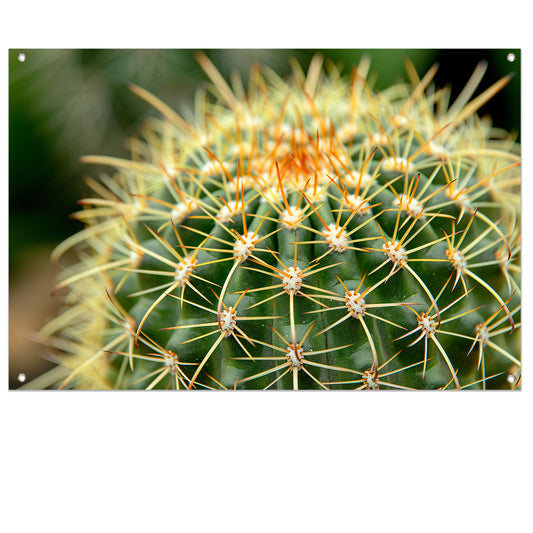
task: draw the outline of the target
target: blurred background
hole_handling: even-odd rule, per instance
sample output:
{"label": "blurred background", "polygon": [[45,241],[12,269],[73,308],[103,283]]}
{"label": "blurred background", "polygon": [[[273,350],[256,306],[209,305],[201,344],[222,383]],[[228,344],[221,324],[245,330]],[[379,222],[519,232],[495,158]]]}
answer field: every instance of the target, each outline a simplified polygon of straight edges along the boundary
{"label": "blurred background", "polygon": [[[76,203],[86,192],[83,176],[95,175],[93,168],[80,164],[80,156],[94,154],[129,157],[123,142],[137,129],[144,117],[157,113],[125,87],[130,81],[144,88],[178,111],[192,104],[195,88],[207,79],[194,58],[195,50],[45,49],[10,49],[9,55],[9,388],[15,388],[37,376],[50,366],[44,349],[32,340],[32,336],[59,310],[63,293],[50,296],[58,271],[49,259],[52,248],[83,227],[68,215],[78,209]],[[404,61],[410,57],[421,77],[436,61],[440,65],[434,80],[438,87],[452,85],[452,99],[459,94],[479,61],[486,60],[489,67],[474,97],[511,71],[515,75],[506,88],[479,112],[492,116],[494,126],[517,132],[520,141],[520,49],[457,49],[439,50],[411,49],[339,50],[338,49],[203,50],[227,79],[231,72],[238,71],[245,82],[251,64],[255,61],[266,64],[283,76],[290,73],[289,57],[295,57],[305,70],[316,51],[343,66],[347,75],[363,54],[372,56],[372,70],[378,74],[375,86],[378,90],[399,79],[406,79]]]}

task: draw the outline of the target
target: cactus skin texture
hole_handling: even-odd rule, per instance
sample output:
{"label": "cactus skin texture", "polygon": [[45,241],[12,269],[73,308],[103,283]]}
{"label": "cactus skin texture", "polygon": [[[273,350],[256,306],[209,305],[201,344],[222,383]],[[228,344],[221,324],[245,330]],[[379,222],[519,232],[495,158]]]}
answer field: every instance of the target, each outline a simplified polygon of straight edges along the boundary
{"label": "cactus skin texture", "polygon": [[421,79],[408,62],[409,81],[377,93],[368,80],[369,60],[364,58],[347,79],[316,55],[305,74],[296,64],[288,81],[269,70],[253,66],[246,92],[238,80],[228,84],[205,55],[197,58],[213,84],[196,95],[194,117],[186,120],[139,86],[130,89],[159,111],[130,142],[131,160],[89,155],[82,160],[114,170],[88,182],[94,193],[75,215],[86,227],[57,248],[53,258],[65,260],[75,251],[77,260],[67,265],[56,289],[68,287],[65,311],[42,329],[41,338],[52,347],[59,365],[32,383],[37,388],[131,389],[516,389],[520,380],[520,150],[511,135],[494,128],[476,111],[510,81],[508,76],[472,99],[486,65],[480,64],[455,102],[449,103],[449,91],[433,88],[434,67]]}

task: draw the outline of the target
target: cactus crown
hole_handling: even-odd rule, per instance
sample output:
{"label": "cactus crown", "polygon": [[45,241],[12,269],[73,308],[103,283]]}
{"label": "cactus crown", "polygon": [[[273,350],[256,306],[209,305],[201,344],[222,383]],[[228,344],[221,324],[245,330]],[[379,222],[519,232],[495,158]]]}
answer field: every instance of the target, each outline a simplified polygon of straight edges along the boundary
{"label": "cactus crown", "polygon": [[[433,67],[421,80],[409,63],[409,81],[377,93],[368,82],[369,60],[364,58],[347,79],[331,64],[326,71],[319,56],[314,57],[306,75],[296,64],[289,81],[254,65],[246,92],[237,80],[230,86],[203,53],[197,58],[214,85],[196,96],[194,117],[189,122],[137,85],[130,88],[160,111],[130,143],[131,160],[87,155],[83,161],[115,168],[114,173],[88,182],[95,195],[80,202],[84,208],[75,215],[86,227],[55,250],[54,259],[75,247],[78,261],[66,267],[57,288],[69,287],[65,311],[42,330],[42,339],[56,350],[59,366],[33,383],[38,387],[231,389],[235,388],[418,389],[515,387],[519,378],[520,272],[520,156],[513,138],[476,115],[477,110],[510,80],[505,77],[472,100],[476,83],[472,81],[453,104],[448,104],[449,92],[432,87]],[[471,79],[480,80],[480,65]]]}

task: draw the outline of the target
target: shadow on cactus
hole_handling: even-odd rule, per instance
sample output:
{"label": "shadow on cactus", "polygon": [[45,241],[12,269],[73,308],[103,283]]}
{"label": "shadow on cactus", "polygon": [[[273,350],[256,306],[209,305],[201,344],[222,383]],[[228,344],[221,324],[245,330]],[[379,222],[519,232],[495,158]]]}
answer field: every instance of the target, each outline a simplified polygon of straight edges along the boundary
{"label": "shadow on cactus", "polygon": [[305,74],[296,63],[288,80],[280,79],[272,70],[252,66],[247,91],[237,78],[229,85],[202,52],[196,57],[213,84],[196,95],[194,117],[188,121],[139,86],[130,89],[160,112],[130,142],[131,160],[89,155],[82,160],[114,170],[88,182],[94,193],[75,215],[86,227],[55,249],[54,261],[75,254],[76,261],[66,266],[57,289],[68,287],[64,312],[41,330],[41,340],[51,347],[58,366],[28,385],[35,388],[135,389],[513,389],[520,384],[520,149],[511,135],[493,128],[489,120],[475,113],[509,82],[508,76],[472,99],[487,66],[480,62],[462,93],[450,104],[450,89],[440,90],[432,84],[435,66],[422,79],[407,62],[408,81],[377,92],[369,81],[370,61],[365,57],[346,79],[336,67],[315,56]]}

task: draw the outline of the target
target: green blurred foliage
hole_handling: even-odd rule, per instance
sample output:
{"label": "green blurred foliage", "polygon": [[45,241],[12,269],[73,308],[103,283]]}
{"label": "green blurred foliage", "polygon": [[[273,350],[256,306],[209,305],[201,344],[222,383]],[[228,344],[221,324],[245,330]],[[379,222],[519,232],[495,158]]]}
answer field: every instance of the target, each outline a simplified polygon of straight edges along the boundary
{"label": "green blurred foliage", "polygon": [[[76,203],[85,190],[83,176],[93,174],[95,170],[82,166],[78,159],[86,153],[128,157],[124,142],[137,129],[143,118],[154,113],[147,104],[129,91],[125,85],[131,82],[143,87],[178,111],[191,106],[195,88],[207,79],[194,58],[195,50],[67,50],[9,50],[9,182],[10,222],[9,235],[10,273],[19,268],[26,249],[41,243],[54,245],[81,228],[78,222],[68,219],[69,214],[77,209]],[[477,63],[484,58],[488,61],[488,70],[476,95],[510,71],[516,74],[507,87],[482,109],[482,113],[490,113],[496,126],[520,132],[520,50],[352,50],[326,49],[317,51],[344,67],[343,73],[348,74],[364,53],[372,56],[372,70],[377,73],[375,87],[379,90],[400,79],[406,79],[404,61],[410,57],[421,77],[436,61],[440,65],[435,80],[437,86],[452,85],[452,101],[467,82]],[[218,49],[205,51],[226,78],[234,71],[239,72],[245,81],[251,64],[255,61],[268,65],[282,77],[290,73],[289,57],[295,57],[305,70],[316,50],[234,50]],[[509,52],[515,52],[516,60],[511,63],[506,59]],[[18,54],[25,53],[25,62],[18,61]]]}

